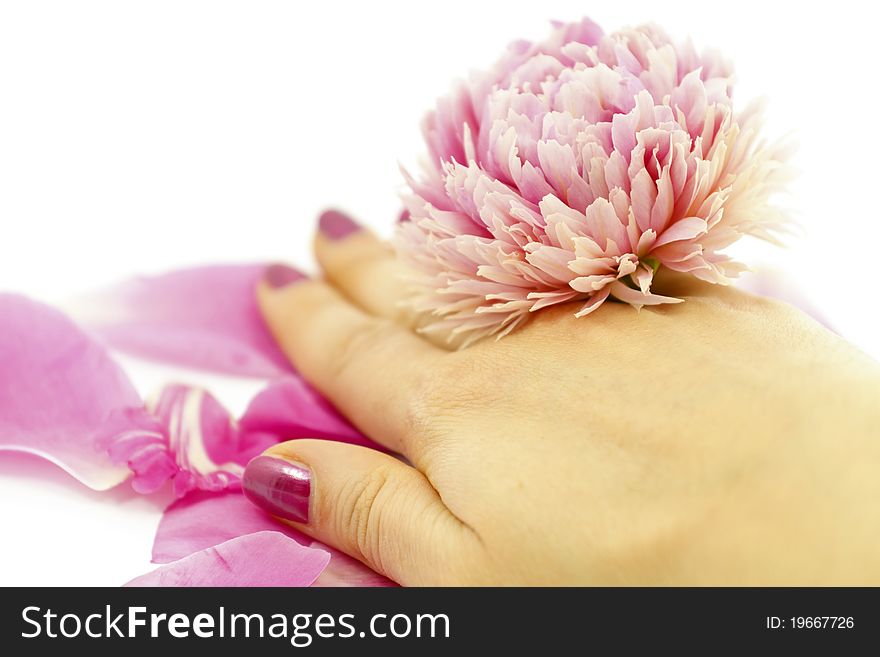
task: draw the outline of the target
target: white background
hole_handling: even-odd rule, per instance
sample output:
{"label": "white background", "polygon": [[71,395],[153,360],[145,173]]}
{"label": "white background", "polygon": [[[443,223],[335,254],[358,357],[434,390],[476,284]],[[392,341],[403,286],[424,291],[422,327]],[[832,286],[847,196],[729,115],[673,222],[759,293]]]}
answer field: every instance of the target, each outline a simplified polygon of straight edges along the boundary
{"label": "white background", "polygon": [[[131,275],[208,262],[288,260],[309,268],[308,244],[316,212],[329,205],[342,206],[387,235],[399,208],[398,160],[411,165],[422,152],[418,124],[424,112],[455,77],[491,62],[510,39],[543,37],[549,19],[575,20],[587,12],[608,30],[654,19],[675,36],[692,36],[698,45],[715,45],[735,62],[740,79],[737,102],[763,94],[770,96],[768,136],[795,131],[802,146],[796,161],[803,172],[790,200],[806,232],[786,250],[746,247],[748,257],[784,268],[848,339],[880,357],[880,329],[876,308],[880,249],[877,25],[867,3],[740,2],[536,2],[453,0],[434,2],[40,2],[0,2],[0,287],[59,303],[79,292]],[[87,490],[53,467],[26,456],[0,454],[0,584],[119,584],[148,569],[149,550],[163,500],[145,499],[121,490],[99,494]],[[143,393],[154,391],[169,377],[207,383],[233,410],[240,410],[256,385],[184,373],[124,360]]]}

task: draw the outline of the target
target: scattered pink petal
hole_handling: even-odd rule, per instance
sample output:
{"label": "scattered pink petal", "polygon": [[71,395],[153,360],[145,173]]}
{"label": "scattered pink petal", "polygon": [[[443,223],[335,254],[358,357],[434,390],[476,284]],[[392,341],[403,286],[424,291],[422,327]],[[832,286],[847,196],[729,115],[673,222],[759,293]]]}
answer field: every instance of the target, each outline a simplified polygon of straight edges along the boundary
{"label": "scattered pink petal", "polygon": [[294,529],[280,523],[248,501],[240,493],[234,492],[217,494],[195,491],[173,503],[165,510],[155,536],[152,552],[152,562],[157,563],[169,563],[236,537],[263,531],[278,531],[299,539],[300,543],[307,544],[305,537]]}
{"label": "scattered pink petal", "polygon": [[308,586],[320,576],[319,586],[394,586],[392,582],[347,556],[281,524],[248,502],[239,492],[211,493],[236,488],[244,463],[270,445],[287,438],[322,437],[373,446],[328,403],[293,373],[273,383],[254,398],[240,423],[235,421],[216,399],[202,389],[180,385],[169,385],[146,409],[130,381],[99,344],[58,311],[18,295],[0,294],[0,442],[0,449],[34,453],[58,464],[91,488],[106,490],[134,474],[132,485],[141,493],[154,492],[171,479],[178,497],[196,491],[167,508],[154,544],[154,561],[168,564],[131,582],[129,586]]}
{"label": "scattered pink petal", "polygon": [[304,546],[277,531],[261,531],[235,538],[194,553],[132,580],[125,585],[131,587],[186,587],[267,586],[300,587],[311,585],[326,567],[330,559],[330,554],[323,550]]}
{"label": "scattered pink petal", "polygon": [[83,299],[71,306],[73,316],[94,331],[112,347],[134,355],[227,374],[271,378],[291,371],[290,364],[272,338],[259,313],[254,292],[266,265],[211,266],[175,271],[160,276],[136,278]]}
{"label": "scattered pink petal", "polygon": [[153,404],[145,408],[132,384],[103,347],[57,310],[19,296],[0,294],[0,355],[3,365],[0,375],[0,449],[31,452],[53,461],[92,488],[103,489],[117,485],[133,473],[132,486],[140,493],[152,493],[171,480],[178,497],[194,489],[217,491],[237,487],[243,467],[253,457],[280,440],[305,437],[330,438],[374,447],[332,407],[293,372],[271,384],[254,399],[241,423],[236,422],[216,399],[201,388],[179,385],[166,386]]}
{"label": "scattered pink petal", "polygon": [[127,466],[133,476],[131,483],[133,489],[142,494],[150,494],[162,488],[168,480],[172,479],[180,473],[180,468],[175,461],[174,455],[169,448],[167,430],[142,408],[132,411],[128,410],[114,414],[122,420],[132,421],[135,417],[155,428],[152,432],[140,431],[108,431],[98,443],[110,457],[114,464]]}
{"label": "scattered pink petal", "polygon": [[117,440],[140,439],[150,441],[160,438],[157,425],[145,412],[138,394],[125,374],[109,356],[104,348],[96,343],[65,316],[52,308],[17,295],[0,294],[0,449],[34,453],[55,463],[89,487],[98,490],[111,488],[128,478],[130,471],[121,463],[114,464],[107,451],[108,445]]}
{"label": "scattered pink petal", "polygon": [[282,440],[307,437],[324,438],[382,449],[382,447],[366,438],[345,419],[333,406],[302,379],[295,375],[289,375],[271,383],[252,400],[239,422],[242,431],[248,433],[269,433]]}
{"label": "scattered pink petal", "polygon": [[329,563],[315,585],[328,586],[394,586],[393,582],[371,570],[359,562],[332,548],[318,543],[295,529],[279,522],[249,502],[239,493],[212,494],[203,492],[194,492],[168,506],[162,518],[154,540],[152,559],[154,563],[167,563],[175,561],[238,537],[259,532],[271,531],[280,532],[306,546],[318,547],[331,555]]}
{"label": "scattered pink petal", "polygon": [[171,480],[177,497],[195,489],[215,491],[238,487],[243,468],[250,459],[281,440],[306,437],[329,438],[378,448],[349,424],[332,406],[292,372],[276,381],[255,397],[239,424],[211,394],[200,388],[181,385],[167,386],[146,409],[123,371],[113,362],[104,348],[57,311],[19,296],[0,296],[0,329],[4,337],[0,349],[4,367],[0,374],[0,449],[28,451],[52,460],[91,487],[101,489],[115,486],[133,473],[132,486],[140,493],[153,493]]}
{"label": "scattered pink petal", "polygon": [[[172,479],[176,495],[181,496],[194,489],[218,491],[238,484],[243,467],[254,454],[242,454],[242,442],[238,427],[226,409],[209,393],[201,388],[182,385],[169,385],[164,388],[156,401],[148,405],[149,410],[166,430],[168,452],[172,455],[179,470]],[[262,445],[263,449],[278,440],[271,440]]]}
{"label": "scattered pink petal", "polygon": [[377,573],[355,559],[318,541],[311,541],[308,546],[329,551],[332,556],[327,566],[311,586],[318,587],[394,587],[398,585],[393,581]]}
{"label": "scattered pink petal", "polygon": [[[165,472],[165,479],[172,479],[176,496],[181,497],[193,490],[219,491],[238,488],[242,471],[248,461],[272,445],[285,440],[300,438],[327,438],[382,449],[378,445],[367,439],[343,418],[328,402],[296,375],[292,373],[271,383],[254,398],[240,421],[236,422],[214,397],[201,388],[179,385],[166,386],[156,402],[148,405],[148,409],[162,427],[166,438],[163,446],[152,446],[164,449],[175,466],[169,471],[154,467],[149,470],[157,475],[149,479],[142,476],[135,480],[135,487],[143,492],[152,492],[163,482],[161,475]],[[125,459],[136,473],[143,459],[149,464],[162,461],[157,451],[144,449],[142,441],[125,443]]]}

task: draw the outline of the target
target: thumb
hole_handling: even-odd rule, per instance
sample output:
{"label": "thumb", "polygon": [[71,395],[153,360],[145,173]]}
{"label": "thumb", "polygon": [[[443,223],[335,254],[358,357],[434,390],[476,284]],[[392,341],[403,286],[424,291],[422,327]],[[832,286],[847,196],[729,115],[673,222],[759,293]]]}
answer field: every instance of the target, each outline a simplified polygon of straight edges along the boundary
{"label": "thumb", "polygon": [[242,479],[243,492],[254,503],[293,527],[360,560],[376,571],[403,585],[433,585],[455,583],[467,550],[477,542],[476,536],[447,509],[436,491],[420,472],[389,455],[364,447],[324,440],[301,439],[274,446],[248,464]]}

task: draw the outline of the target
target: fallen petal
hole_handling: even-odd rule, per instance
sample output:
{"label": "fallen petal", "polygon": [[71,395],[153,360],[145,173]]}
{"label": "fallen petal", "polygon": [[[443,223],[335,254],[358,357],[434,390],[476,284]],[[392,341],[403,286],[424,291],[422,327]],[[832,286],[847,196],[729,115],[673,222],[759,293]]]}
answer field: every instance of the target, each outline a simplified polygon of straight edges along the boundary
{"label": "fallen petal", "polygon": [[195,491],[172,503],[165,511],[156,533],[152,550],[152,562],[162,564],[171,562],[237,537],[264,531],[278,531],[292,537],[299,537],[302,544],[308,544],[301,533],[276,521],[270,516],[247,501],[241,493],[233,492],[216,494],[200,491]]}
{"label": "fallen petal", "polygon": [[0,438],[0,450],[13,450],[34,453],[55,463],[86,485],[97,490],[109,489],[127,479],[131,473],[124,463],[114,464],[107,450],[115,440],[127,437],[161,438],[158,429],[144,411],[138,394],[125,374],[109,356],[106,351],[59,311],[18,295],[0,294]]}
{"label": "fallen petal", "polygon": [[372,570],[357,560],[324,544],[313,540],[308,546],[315,548],[324,549],[331,553],[330,561],[324,570],[313,583],[312,587],[393,587],[397,586],[394,582]]}
{"label": "fallen petal", "polygon": [[289,375],[271,383],[253,398],[239,422],[239,427],[243,433],[257,434],[266,433],[275,435],[280,440],[308,437],[315,438],[325,438],[382,449],[382,447],[366,438],[343,417],[333,406],[302,379],[295,375]]}
{"label": "fallen petal", "polygon": [[241,536],[192,554],[132,580],[125,585],[131,587],[179,587],[272,586],[299,587],[311,585],[326,567],[330,559],[330,554],[324,550],[304,546],[277,531],[263,531]]}
{"label": "fallen petal", "polygon": [[318,547],[331,555],[329,563],[315,584],[322,586],[395,586],[393,582],[373,571],[361,563],[330,547],[317,543],[299,531],[282,524],[248,501],[242,494],[234,492],[215,494],[203,492],[194,492],[168,506],[162,518],[153,543],[152,558],[154,563],[169,563],[218,545],[240,536],[269,531],[280,532],[304,546]]}
{"label": "fallen petal", "polygon": [[255,290],[266,265],[246,265],[210,266],[176,271],[153,277],[139,277],[76,301],[69,306],[72,316],[95,332],[112,347],[137,356],[228,374],[269,378],[290,372],[292,367],[277,346],[262,319],[255,300]]}
{"label": "fallen petal", "polygon": [[[174,491],[179,497],[194,489],[219,491],[238,484],[244,466],[254,454],[242,454],[242,442],[239,429],[225,408],[208,392],[200,388],[176,384],[166,386],[156,400],[147,406],[150,412],[165,429],[168,437],[167,448],[179,469],[173,478]],[[262,444],[263,449],[278,440],[271,440]]]}

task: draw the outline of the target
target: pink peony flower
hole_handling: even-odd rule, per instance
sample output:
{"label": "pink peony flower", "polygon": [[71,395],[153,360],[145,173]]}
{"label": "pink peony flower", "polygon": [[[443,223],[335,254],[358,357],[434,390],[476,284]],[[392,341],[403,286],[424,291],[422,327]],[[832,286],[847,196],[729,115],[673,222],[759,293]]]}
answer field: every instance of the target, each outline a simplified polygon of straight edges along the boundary
{"label": "pink peony flower", "polygon": [[542,43],[516,42],[489,72],[478,74],[439,102],[423,124],[431,160],[419,179],[404,173],[411,192],[403,197],[410,217],[399,224],[395,247],[417,274],[416,309],[435,316],[425,330],[461,335],[464,345],[489,334],[505,335],[536,310],[563,302],[584,301],[575,315],[587,315],[610,297],[637,307],[682,301],[652,292],[653,277],[660,266],[716,284],[727,284],[745,268],[721,252],[746,233],[770,240],[786,218],[769,200],[788,178],[782,145],[768,147],[758,140],[759,107],[733,112],[731,68],[713,53],[698,55],[691,44],[675,44],[655,26],[642,27],[605,35],[597,25],[586,19],[578,23],[557,26]]}

